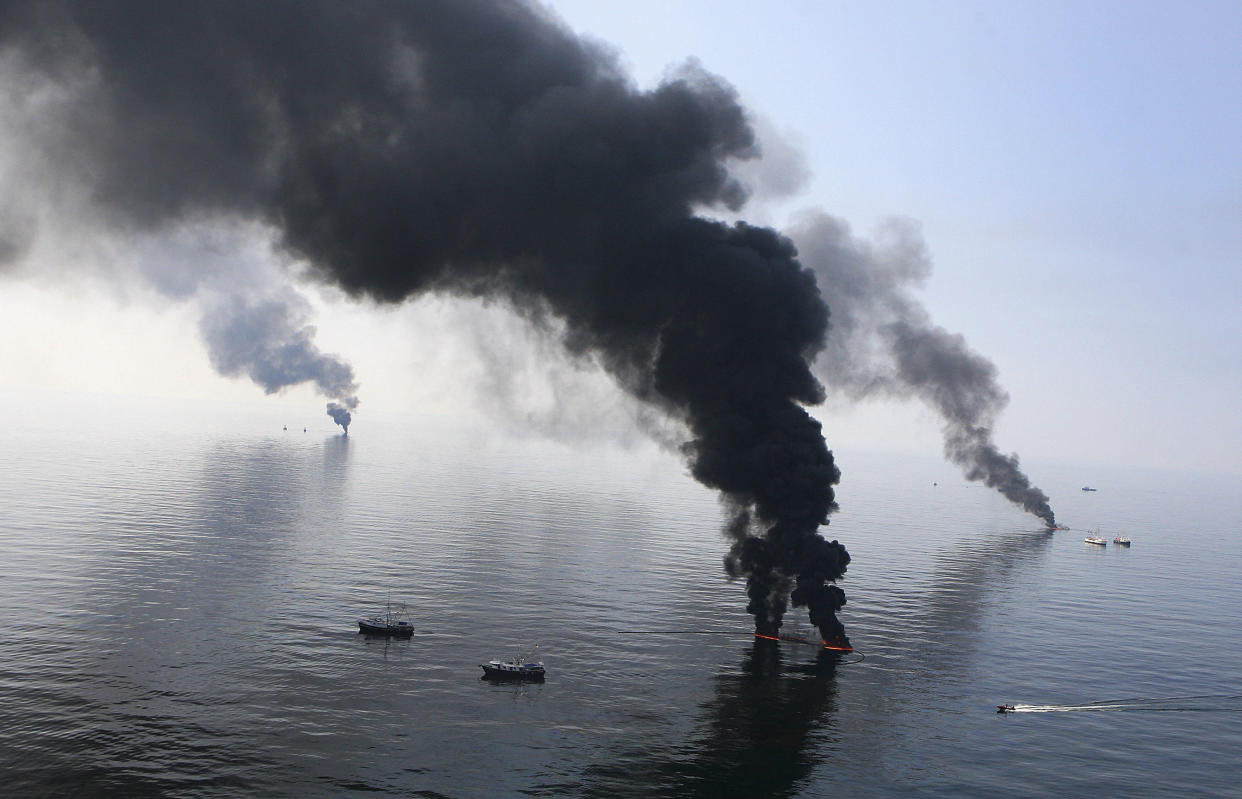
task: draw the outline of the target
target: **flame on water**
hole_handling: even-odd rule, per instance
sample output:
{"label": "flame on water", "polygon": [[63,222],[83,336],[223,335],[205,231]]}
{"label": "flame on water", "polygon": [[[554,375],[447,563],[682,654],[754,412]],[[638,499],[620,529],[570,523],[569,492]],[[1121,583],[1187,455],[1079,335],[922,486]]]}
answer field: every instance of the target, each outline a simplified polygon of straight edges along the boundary
{"label": "flame on water", "polygon": [[[833,643],[831,643],[825,640],[821,640],[824,649],[836,652],[854,652],[854,648],[843,643],[839,639]],[[783,638],[776,636],[766,635],[755,631],[754,636],[759,639],[774,641],[787,640],[797,642],[802,641],[805,639],[787,638]]]}

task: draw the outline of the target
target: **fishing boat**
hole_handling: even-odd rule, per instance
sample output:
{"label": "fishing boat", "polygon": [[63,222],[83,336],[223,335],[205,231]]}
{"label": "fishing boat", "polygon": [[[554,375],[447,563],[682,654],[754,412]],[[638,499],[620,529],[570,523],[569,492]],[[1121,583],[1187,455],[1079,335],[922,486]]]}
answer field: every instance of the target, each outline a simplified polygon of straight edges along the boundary
{"label": "fishing boat", "polygon": [[542,662],[533,660],[533,652],[529,654],[520,654],[509,660],[494,659],[480,665],[484,672],[483,679],[544,681],[546,672]]}
{"label": "fishing boat", "polygon": [[1131,540],[1128,538],[1120,535],[1116,535],[1113,540],[1113,544],[1118,546],[1131,547]]}
{"label": "fishing boat", "polygon": [[385,614],[357,620],[361,634],[391,637],[410,637],[414,629],[409,619],[405,604],[388,601],[386,605]]}
{"label": "fishing boat", "polygon": [[1107,546],[1107,540],[1104,538],[1097,535],[1092,535],[1085,537],[1084,541],[1089,544],[1101,546]]}

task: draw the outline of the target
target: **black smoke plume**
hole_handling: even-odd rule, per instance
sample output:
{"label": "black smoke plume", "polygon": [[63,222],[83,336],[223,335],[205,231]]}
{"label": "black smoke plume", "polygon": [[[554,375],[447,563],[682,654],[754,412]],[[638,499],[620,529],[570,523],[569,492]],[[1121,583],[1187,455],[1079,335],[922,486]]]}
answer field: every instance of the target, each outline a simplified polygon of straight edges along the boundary
{"label": "black smoke plume", "polygon": [[968,480],[984,482],[1052,528],[1057,524],[1047,496],[1032,484],[1021,469],[1017,456],[1001,454],[992,439],[992,426],[1009,399],[998,383],[996,365],[971,349],[962,337],[933,324],[925,308],[911,293],[931,272],[930,259],[918,230],[911,223],[891,220],[874,244],[854,238],[846,224],[822,212],[806,216],[792,231],[802,260],[832,292],[833,330],[815,366],[827,386],[856,398],[877,394],[920,398],[942,417],[946,457],[962,468]]}
{"label": "black smoke plume", "polygon": [[652,91],[636,90],[609,53],[572,35],[537,8],[522,3],[473,0],[258,0],[227,3],[16,0],[0,5],[0,43],[11,91],[52,84],[74,96],[36,141],[28,141],[64,182],[78,183],[114,228],[155,232],[173,225],[241,219],[267,227],[286,253],[349,294],[395,303],[430,291],[504,302],[532,321],[556,319],[571,354],[591,354],[625,390],[682,422],[690,437],[683,450],[696,479],[721,492],[730,511],[728,573],[745,577],[758,630],[775,632],[788,601],[809,607],[826,640],[843,634],[835,616],[845,597],[834,585],[850,560],[843,547],[817,534],[836,506],[833,487],[840,477],[819,426],[803,406],[822,402],[825,392],[809,366],[823,345],[829,317],[812,273],[797,262],[792,242],[770,229],[703,219],[696,208],[740,209],[747,193],[728,173],[728,162],[758,155],[752,129],[731,87],[690,62]]}
{"label": "black smoke plume", "polygon": [[345,435],[348,435],[348,427],[352,420],[351,407],[335,402],[329,402],[327,406],[327,414],[332,418],[334,422],[342,427]]}

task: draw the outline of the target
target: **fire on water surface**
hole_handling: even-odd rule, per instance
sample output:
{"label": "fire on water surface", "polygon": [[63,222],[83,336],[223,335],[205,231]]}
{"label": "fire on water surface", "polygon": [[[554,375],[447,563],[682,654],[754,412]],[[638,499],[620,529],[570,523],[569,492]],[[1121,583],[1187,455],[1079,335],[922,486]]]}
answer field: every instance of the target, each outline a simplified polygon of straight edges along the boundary
{"label": "fire on water surface", "polygon": [[[783,641],[787,642],[814,645],[814,642],[807,638],[784,634],[776,636],[767,635],[759,632],[754,633],[755,638],[777,642]],[[820,642],[824,650],[847,653],[855,652],[854,648],[839,638],[831,642],[822,639]]]}

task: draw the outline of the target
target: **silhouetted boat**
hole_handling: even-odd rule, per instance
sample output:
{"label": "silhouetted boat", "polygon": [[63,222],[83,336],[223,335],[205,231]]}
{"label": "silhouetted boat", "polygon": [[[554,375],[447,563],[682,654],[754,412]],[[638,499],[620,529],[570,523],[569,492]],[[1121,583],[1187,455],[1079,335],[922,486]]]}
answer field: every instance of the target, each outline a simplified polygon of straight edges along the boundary
{"label": "silhouetted boat", "polygon": [[997,713],[1006,713],[1013,712],[1017,709],[1012,705],[997,705]]}
{"label": "silhouetted boat", "polygon": [[395,605],[389,601],[386,606],[386,614],[358,620],[360,632],[370,635],[374,635],[398,637],[411,637],[414,628],[408,617],[405,604],[402,603]]}
{"label": "silhouetted boat", "polygon": [[1087,486],[1083,486],[1081,490],[1085,492],[1093,492],[1097,490],[1097,489]]}

